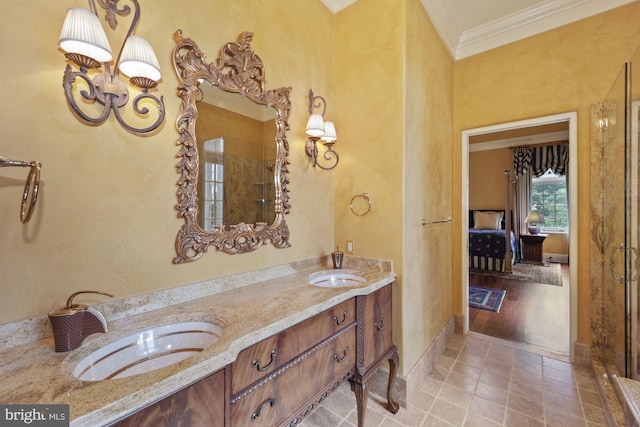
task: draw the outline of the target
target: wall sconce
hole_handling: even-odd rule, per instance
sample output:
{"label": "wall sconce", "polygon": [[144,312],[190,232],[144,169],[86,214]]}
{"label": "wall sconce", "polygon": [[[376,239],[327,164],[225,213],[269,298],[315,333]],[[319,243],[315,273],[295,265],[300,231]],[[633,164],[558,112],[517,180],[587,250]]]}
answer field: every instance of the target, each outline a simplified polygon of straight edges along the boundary
{"label": "wall sconce", "polygon": [[[339,156],[337,152],[333,150],[333,146],[337,138],[335,127],[333,121],[324,121],[324,115],[326,111],[326,100],[321,96],[314,96],[313,90],[309,90],[310,103],[309,110],[310,116],[306,128],[306,133],[308,137],[305,148],[306,154],[312,158],[312,163],[313,167],[317,166],[324,170],[330,170],[335,168],[339,161]],[[318,161],[318,149],[317,144],[318,140],[322,140],[325,150],[323,156],[325,160],[329,162],[328,166],[321,165]],[[322,107],[322,114],[314,113],[314,109]]]}
{"label": "wall sconce", "polygon": [[[162,99],[148,93],[149,89],[155,88],[162,76],[156,56],[149,42],[140,37],[133,35],[140,17],[140,9],[138,0],[134,0],[134,15],[121,49],[118,55],[113,72],[111,71],[112,53],[107,37],[97,15],[95,0],[89,0],[90,10],[79,8],[68,9],[62,29],[58,45],[65,53],[66,58],[77,65],[81,71],[75,71],[68,63],[64,74],[63,83],[68,103],[78,117],[92,124],[102,124],[113,110],[115,117],[122,127],[135,134],[143,134],[155,130],[164,121],[165,109]],[[158,116],[155,122],[148,127],[138,128],[127,124],[121,116],[120,109],[129,101],[129,92],[126,85],[119,78],[120,73],[129,77],[130,84],[141,89],[141,93],[134,98],[131,106],[137,115],[147,116],[149,112],[145,100],[155,101],[158,111]],[[84,80],[89,90],[79,90],[84,102],[93,104],[97,102],[105,107],[98,117],[92,117],[82,111],[73,94],[73,84],[78,79]],[[128,16],[132,10],[128,5],[118,9],[118,0],[98,0],[98,4],[107,11],[104,17],[114,31],[117,25],[116,15]],[[91,77],[87,71],[91,69],[98,69],[104,65],[104,72],[93,72]]]}

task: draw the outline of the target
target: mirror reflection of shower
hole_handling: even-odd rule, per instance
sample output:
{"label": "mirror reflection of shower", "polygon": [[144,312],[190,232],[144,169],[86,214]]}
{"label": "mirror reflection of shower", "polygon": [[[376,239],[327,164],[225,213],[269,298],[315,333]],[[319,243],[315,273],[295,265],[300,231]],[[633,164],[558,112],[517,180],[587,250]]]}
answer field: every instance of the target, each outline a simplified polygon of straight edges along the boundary
{"label": "mirror reflection of shower", "polygon": [[258,221],[269,224],[273,222],[275,215],[275,193],[274,189],[275,181],[275,177],[274,173],[275,167],[275,151],[265,144],[263,148],[263,156],[262,179],[261,194],[259,200],[261,204],[261,210]]}

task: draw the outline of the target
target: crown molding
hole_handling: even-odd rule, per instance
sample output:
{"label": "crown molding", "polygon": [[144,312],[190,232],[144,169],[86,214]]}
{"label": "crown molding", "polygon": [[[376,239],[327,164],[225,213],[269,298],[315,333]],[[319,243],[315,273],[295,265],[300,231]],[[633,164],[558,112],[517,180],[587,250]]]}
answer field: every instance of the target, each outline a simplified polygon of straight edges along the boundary
{"label": "crown molding", "polygon": [[456,53],[456,49],[459,43],[461,35],[461,30],[457,28],[457,25],[446,4],[446,0],[420,0],[423,6],[430,18],[437,32],[447,48],[451,56],[455,59]]}
{"label": "crown molding", "polygon": [[637,0],[552,0],[530,7],[480,26],[473,28],[462,33],[454,54],[455,60],[460,59],[519,40],[604,12],[608,10],[628,4]]}
{"label": "crown molding", "polygon": [[347,7],[356,2],[358,0],[321,0],[324,5],[328,8],[335,14]]}
{"label": "crown molding", "polygon": [[513,42],[595,15],[633,2],[638,0],[548,0],[480,26],[463,31],[456,27],[455,20],[447,6],[447,0],[420,0],[423,6],[427,12],[436,30],[453,58],[457,60],[470,56]]}

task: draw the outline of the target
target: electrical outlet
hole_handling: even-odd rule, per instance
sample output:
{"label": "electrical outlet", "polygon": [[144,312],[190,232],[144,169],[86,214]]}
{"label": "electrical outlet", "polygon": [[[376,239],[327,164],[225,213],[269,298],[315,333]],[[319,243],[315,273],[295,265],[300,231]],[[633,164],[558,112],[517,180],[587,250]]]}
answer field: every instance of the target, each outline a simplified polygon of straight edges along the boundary
{"label": "electrical outlet", "polygon": [[346,245],[346,253],[349,254],[353,254],[353,241],[351,240],[347,240]]}

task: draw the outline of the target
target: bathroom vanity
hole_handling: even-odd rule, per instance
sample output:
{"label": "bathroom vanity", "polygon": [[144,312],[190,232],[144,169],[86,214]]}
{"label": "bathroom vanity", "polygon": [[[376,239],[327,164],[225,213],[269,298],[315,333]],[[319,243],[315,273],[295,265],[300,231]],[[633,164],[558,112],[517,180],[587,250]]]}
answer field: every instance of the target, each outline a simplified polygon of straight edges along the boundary
{"label": "bathroom vanity", "polygon": [[[109,324],[109,333],[92,335],[78,348],[65,353],[55,352],[51,336],[0,351],[0,399],[3,403],[69,404],[71,426],[134,425],[190,425],[251,426],[298,425],[342,383],[349,381],[356,397],[360,427],[365,425],[364,417],[371,375],[383,364],[389,361],[388,409],[394,413],[399,409],[391,394],[399,359],[392,338],[392,289],[395,277],[389,262],[349,256],[345,258],[345,269],[352,269],[362,276],[363,281],[346,287],[316,286],[309,283],[314,274],[331,269],[327,257],[301,261],[99,304],[93,306],[105,315]],[[217,342],[194,355],[175,364],[129,377],[92,381],[80,380],[73,371],[90,354],[138,331],[186,321],[209,322],[221,330]],[[2,324],[0,335],[17,335],[18,324],[5,329]],[[45,318],[34,323],[49,328]]]}
{"label": "bathroom vanity", "polygon": [[243,426],[296,426],[345,380],[350,380],[357,399],[359,426],[363,426],[368,392],[367,382],[371,373],[387,359],[391,365],[388,389],[388,409],[395,414],[399,407],[393,400],[391,393],[398,363],[397,349],[393,344],[391,334],[391,283],[371,294],[353,297],[259,342],[241,351],[235,361],[219,371],[115,424],[119,426],[157,426],[159,420],[172,425],[205,425],[212,420],[220,420],[214,425]]}

